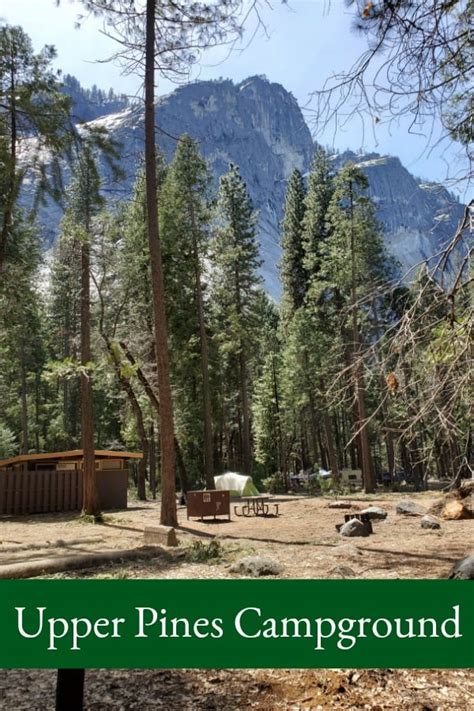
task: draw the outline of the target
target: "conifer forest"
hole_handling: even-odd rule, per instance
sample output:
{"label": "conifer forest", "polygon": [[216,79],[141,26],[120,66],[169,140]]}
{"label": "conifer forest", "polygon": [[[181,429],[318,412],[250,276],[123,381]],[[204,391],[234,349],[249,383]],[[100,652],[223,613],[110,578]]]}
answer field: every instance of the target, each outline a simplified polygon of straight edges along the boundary
{"label": "conifer forest", "polygon": [[[238,166],[232,164],[216,185],[194,139],[186,134],[178,138],[172,162],[166,163],[159,149],[144,157],[130,199],[111,204],[97,163],[106,164],[114,180],[120,181],[120,148],[102,129],[82,131],[72,124],[73,103],[52,66],[54,48],[47,46],[37,54],[22,28],[5,26],[1,31],[1,190],[0,457],[79,448],[85,437],[91,449],[124,448],[145,454],[134,474],[139,499],[157,495],[166,479],[170,491],[213,486],[213,476],[229,470],[252,475],[257,485],[272,491],[287,491],[297,472],[332,471],[332,487],[342,486],[340,472],[348,468],[361,470],[365,492],[404,480],[423,490],[431,477],[455,484],[468,475],[472,436],[470,420],[472,321],[467,260],[450,261],[449,250],[441,254],[435,267],[420,265],[408,281],[384,246],[384,226],[377,219],[363,171],[349,162],[336,172],[327,150],[316,144],[311,173],[305,177],[295,168],[287,184],[281,233],[281,301],[277,302],[266,294],[259,273],[258,218]],[[48,198],[60,201],[64,211],[55,247],[45,256],[35,212],[24,208],[20,195],[34,173],[36,180],[36,203]],[[171,468],[162,461],[163,447],[169,449]],[[22,146],[34,138],[36,148],[25,153]],[[50,162],[47,169],[42,159],[47,151]]]}
{"label": "conifer forest", "polygon": [[[51,639],[36,670],[26,654],[40,648],[46,602],[28,617],[27,632],[4,644],[0,707],[17,711],[35,708],[80,709],[397,709],[404,710],[467,709],[474,690],[468,671],[469,612],[464,610],[465,580],[473,578],[473,347],[472,258],[474,223],[472,192],[472,9],[468,0],[359,0],[307,2],[276,0],[37,0],[16,14],[28,0],[6,0],[0,21],[0,589],[16,591],[0,606],[0,629],[17,604],[17,578],[46,578],[43,589],[77,591],[53,601],[44,618]],[[145,625],[130,641],[116,633],[128,613],[113,619],[113,634],[98,631],[119,608],[123,604]],[[210,627],[235,603],[224,641]],[[76,604],[73,647],[66,648],[68,605]],[[249,612],[257,633],[241,633],[236,621]],[[232,578],[281,577],[271,586]],[[435,611],[453,595],[439,627]],[[253,605],[250,590],[261,591],[262,609]],[[110,70],[114,87],[101,82]]]}

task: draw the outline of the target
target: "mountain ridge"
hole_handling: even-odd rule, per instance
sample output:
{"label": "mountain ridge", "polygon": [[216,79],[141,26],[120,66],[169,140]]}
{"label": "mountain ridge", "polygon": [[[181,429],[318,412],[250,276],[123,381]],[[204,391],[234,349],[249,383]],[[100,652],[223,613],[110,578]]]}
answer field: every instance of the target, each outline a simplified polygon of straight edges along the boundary
{"label": "mountain ridge", "polygon": [[[308,174],[316,145],[296,100],[283,86],[257,74],[236,84],[230,79],[195,82],[181,86],[165,96],[159,97],[156,104],[157,142],[167,161],[171,160],[179,136],[186,133],[195,139],[208,164],[216,182],[232,162],[239,166],[255,208],[259,211],[259,240],[263,264],[261,270],[267,290],[275,298],[279,298],[280,286],[277,266],[281,256],[280,229],[287,181],[294,167]],[[397,157],[370,153],[363,155],[349,151],[333,156],[336,167],[350,159],[362,167],[369,180],[368,194],[375,200],[379,219],[386,227],[385,240],[388,250],[399,262],[403,271],[431,258],[453,234],[462,215],[463,207],[443,186],[421,181],[410,174]],[[121,161],[126,177],[121,186],[115,186],[120,200],[130,195],[144,147],[143,106],[133,104],[117,112],[95,118],[91,123],[108,128],[112,137],[122,144]],[[60,217],[60,208],[49,203],[39,215],[39,223],[47,226],[46,242],[54,242]],[[102,171],[107,180],[107,171],[104,165]]]}

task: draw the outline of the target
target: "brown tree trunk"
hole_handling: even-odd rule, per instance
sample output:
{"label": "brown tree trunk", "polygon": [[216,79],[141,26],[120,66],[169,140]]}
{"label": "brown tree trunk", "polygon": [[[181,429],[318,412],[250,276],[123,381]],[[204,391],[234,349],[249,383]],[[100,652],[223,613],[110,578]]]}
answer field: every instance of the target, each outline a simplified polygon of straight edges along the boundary
{"label": "brown tree trunk", "polygon": [[175,474],[175,455],[173,409],[171,389],[164,285],[158,216],[155,129],[155,107],[154,103],[155,87],[155,18],[156,0],[147,0],[146,9],[145,88],[145,170],[148,238],[150,257],[153,300],[154,324],[157,362],[160,411],[161,475],[161,512],[160,521],[162,525],[177,526]]}
{"label": "brown tree trunk", "polygon": [[157,469],[156,456],[155,439],[154,424],[151,422],[149,432],[149,476],[150,488],[153,499],[156,499],[157,477]]}
{"label": "brown tree trunk", "polygon": [[248,395],[248,386],[247,365],[245,356],[242,345],[239,357],[240,383],[240,395],[242,411],[242,466],[244,474],[250,477],[252,468],[251,463],[250,425],[250,409]]}
{"label": "brown tree trunk", "polygon": [[21,354],[21,424],[22,428],[21,449],[21,454],[27,454],[29,450],[29,441],[28,418],[28,407],[27,384],[26,374],[25,355],[25,350],[23,344]]}
{"label": "brown tree trunk", "polygon": [[[100,516],[100,507],[98,497],[96,479],[94,444],[93,404],[93,399],[91,373],[83,371],[81,375],[81,434],[83,454],[83,514],[95,516]],[[84,239],[81,250],[81,364],[84,369],[91,363],[90,327],[90,249],[88,241]]]}
{"label": "brown tree trunk", "polygon": [[177,465],[177,469],[180,485],[181,491],[185,499],[189,488],[187,473],[181,448],[175,439],[176,461]]}
{"label": "brown tree trunk", "polygon": [[320,445],[318,434],[318,425],[316,417],[316,408],[312,384],[309,379],[309,361],[306,349],[303,349],[303,369],[306,376],[306,387],[309,405],[310,423],[311,457],[312,461],[311,464],[314,465],[318,460],[318,447],[321,454],[321,461],[323,468],[326,468],[322,462],[322,461],[325,456]]}
{"label": "brown tree trunk", "polygon": [[40,421],[41,399],[40,383],[41,379],[41,373],[37,371],[35,378],[35,446],[36,452],[40,452]]}
{"label": "brown tree trunk", "polygon": [[275,405],[275,416],[277,435],[278,466],[278,470],[282,473],[288,486],[288,473],[286,463],[283,452],[283,440],[281,423],[280,402],[278,387],[278,382],[275,364],[275,357],[272,355],[272,382]]}

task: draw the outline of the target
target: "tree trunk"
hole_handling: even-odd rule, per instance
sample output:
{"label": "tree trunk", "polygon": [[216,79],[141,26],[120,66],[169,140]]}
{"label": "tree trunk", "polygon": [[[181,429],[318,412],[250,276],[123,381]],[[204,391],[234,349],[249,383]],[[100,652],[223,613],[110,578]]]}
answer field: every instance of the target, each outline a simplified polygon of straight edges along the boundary
{"label": "tree trunk", "polygon": [[242,413],[242,463],[243,473],[249,477],[251,474],[251,456],[250,433],[250,412],[248,394],[248,386],[247,365],[245,356],[242,344],[239,357],[240,383],[240,394]]}
{"label": "tree trunk", "polygon": [[280,400],[278,388],[278,382],[275,364],[275,357],[272,355],[272,379],[273,393],[275,404],[275,416],[277,435],[277,448],[278,454],[277,458],[278,464],[278,469],[283,475],[288,484],[288,475],[286,463],[283,452],[283,442],[281,422],[280,404]]}
{"label": "tree trunk", "polygon": [[161,525],[177,526],[175,474],[175,458],[173,408],[171,391],[164,284],[158,219],[154,97],[155,87],[155,16],[156,0],[147,0],[146,8],[145,105],[145,161],[147,224],[153,298],[154,325],[156,349],[160,411],[161,477]]}
{"label": "tree trunk", "polygon": [[[100,507],[98,497],[96,479],[94,444],[93,404],[91,372],[81,372],[81,434],[83,454],[83,514],[95,516],[100,516]],[[88,241],[84,239],[81,250],[81,363],[83,368],[87,368],[91,363],[90,326],[90,249]]]}
{"label": "tree trunk", "polygon": [[29,448],[28,414],[28,405],[27,384],[24,346],[22,346],[21,357],[21,423],[22,429],[21,450],[21,454],[28,454]]}
{"label": "tree trunk", "polygon": [[326,468],[322,462],[325,455],[324,454],[320,445],[318,434],[318,426],[316,418],[316,409],[312,385],[309,379],[309,371],[310,373],[308,355],[305,348],[303,351],[303,367],[306,377],[306,386],[309,404],[310,423],[311,443],[312,453],[311,451],[312,466],[318,461],[318,444],[321,455],[321,461],[323,468]]}
{"label": "tree trunk", "polygon": [[156,499],[157,477],[156,451],[155,444],[155,437],[154,426],[153,421],[150,425],[149,434],[148,441],[149,439],[149,480],[151,493],[153,499]]}
{"label": "tree trunk", "polygon": [[37,454],[40,450],[40,422],[41,400],[41,392],[40,388],[41,382],[41,374],[38,370],[35,377],[35,447]]}
{"label": "tree trunk", "polygon": [[187,473],[181,448],[175,439],[176,458],[178,477],[179,477],[181,492],[185,499],[189,488]]}

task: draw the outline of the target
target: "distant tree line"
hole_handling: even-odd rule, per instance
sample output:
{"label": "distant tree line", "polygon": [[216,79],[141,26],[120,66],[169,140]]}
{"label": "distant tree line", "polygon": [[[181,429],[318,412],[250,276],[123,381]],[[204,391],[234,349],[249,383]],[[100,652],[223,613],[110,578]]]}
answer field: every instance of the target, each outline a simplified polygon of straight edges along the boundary
{"label": "distant tree line", "polygon": [[72,103],[72,112],[74,118],[82,121],[90,121],[106,114],[118,112],[126,108],[130,105],[130,101],[127,95],[123,93],[116,94],[112,88],[107,91],[98,88],[95,84],[90,88],[86,88],[82,86],[77,78],[70,74],[66,74],[61,77],[62,91],[65,95],[69,97]]}

